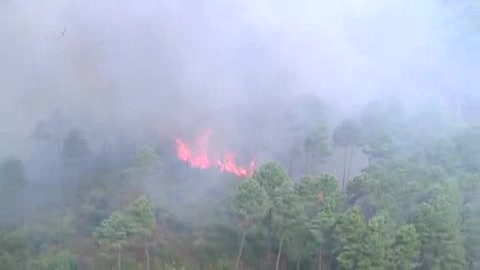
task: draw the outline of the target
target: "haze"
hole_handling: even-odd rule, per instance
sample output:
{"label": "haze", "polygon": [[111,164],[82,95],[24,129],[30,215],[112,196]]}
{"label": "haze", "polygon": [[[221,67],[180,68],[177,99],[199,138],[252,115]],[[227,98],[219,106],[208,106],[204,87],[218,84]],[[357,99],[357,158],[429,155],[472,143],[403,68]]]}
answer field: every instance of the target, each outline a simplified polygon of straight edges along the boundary
{"label": "haze", "polygon": [[7,1],[2,3],[1,45],[1,100],[3,131],[1,137],[4,156],[19,150],[28,153],[28,137],[34,124],[58,109],[74,123],[85,121],[106,127],[119,125],[132,129],[156,128],[168,133],[178,129],[188,129],[195,125],[236,129],[239,117],[254,112],[258,118],[290,101],[295,95],[310,94],[318,96],[338,112],[348,114],[371,99],[394,95],[413,103],[426,96],[452,101],[453,96],[461,101],[479,97],[473,89],[478,89],[478,50],[469,38],[470,29],[464,26],[463,5],[446,1],[372,1],[350,0],[317,2],[302,0],[294,4],[288,1],[109,1],[50,1],[34,4],[30,1]]}
{"label": "haze", "polygon": [[[479,177],[480,139],[480,2],[473,0],[297,0],[137,0],[70,0],[1,0],[0,9],[0,196],[9,207],[0,208],[0,262],[18,267],[31,259],[37,262],[64,251],[78,259],[80,269],[98,269],[131,264],[126,269],[150,269],[150,250],[145,263],[139,254],[138,235],[104,247],[106,226],[121,214],[129,217],[143,205],[154,213],[153,229],[145,229],[145,247],[152,247],[152,269],[177,269],[166,261],[194,260],[189,264],[176,264],[183,269],[292,269],[370,269],[378,264],[357,268],[341,255],[340,240],[326,249],[320,237],[339,240],[333,231],[314,234],[318,220],[295,224],[299,234],[280,234],[273,229],[274,206],[266,216],[260,208],[276,203],[271,186],[285,188],[284,203],[297,196],[302,209],[313,203],[322,204],[317,215],[325,214],[323,195],[333,196],[339,211],[332,220],[363,220],[356,228],[390,223],[383,250],[392,250],[397,231],[421,233],[422,228],[449,223],[452,239],[465,239],[448,253],[463,258],[462,267],[430,261],[412,259],[411,268],[379,267],[375,269],[460,269],[479,269],[480,252],[466,221],[473,200]],[[449,222],[418,220],[417,210],[427,212],[425,204],[451,211],[439,213]],[[191,147],[208,131],[212,139],[197,148],[209,148],[210,153],[188,148],[182,156],[175,147],[175,139]],[[248,200],[255,201],[258,211],[247,219],[243,208]],[[312,251],[298,247],[293,239],[315,240]],[[52,237],[61,233],[48,222],[74,230],[63,239]],[[224,169],[232,163],[217,158],[226,153],[236,158],[234,169]],[[239,227],[234,216],[242,216],[250,226]],[[200,250],[189,250],[190,241],[198,244]],[[319,188],[317,195],[301,193]],[[37,237],[36,225],[46,229]],[[202,164],[191,166],[196,156]],[[109,255],[105,258],[97,254],[97,249]],[[204,166],[205,159],[218,167]],[[14,238],[25,233],[24,242]],[[434,243],[417,236],[421,243]],[[322,259],[332,264],[323,268]],[[239,238],[241,252],[236,258]]]}

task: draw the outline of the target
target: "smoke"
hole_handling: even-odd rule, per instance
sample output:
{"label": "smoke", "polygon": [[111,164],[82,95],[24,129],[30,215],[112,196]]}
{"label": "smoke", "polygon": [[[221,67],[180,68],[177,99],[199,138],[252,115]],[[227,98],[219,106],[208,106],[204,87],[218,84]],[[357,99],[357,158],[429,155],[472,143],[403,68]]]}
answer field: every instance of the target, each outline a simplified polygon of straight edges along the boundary
{"label": "smoke", "polygon": [[464,6],[443,1],[385,0],[294,1],[250,0],[209,1],[201,0],[161,1],[146,0],[134,1],[71,1],[51,0],[38,2],[24,1],[2,1],[0,31],[0,94],[0,120],[3,125],[0,141],[5,153],[28,152],[31,132],[36,123],[47,118],[55,111],[59,111],[75,126],[85,125],[106,131],[120,126],[136,136],[148,129],[162,137],[195,136],[209,127],[238,141],[252,138],[258,145],[276,138],[284,111],[295,105],[298,96],[315,95],[338,114],[355,113],[362,104],[380,97],[395,96],[412,103],[431,97],[453,100],[465,97],[479,97],[473,90],[480,84],[473,74],[479,70],[478,55],[465,23]]}

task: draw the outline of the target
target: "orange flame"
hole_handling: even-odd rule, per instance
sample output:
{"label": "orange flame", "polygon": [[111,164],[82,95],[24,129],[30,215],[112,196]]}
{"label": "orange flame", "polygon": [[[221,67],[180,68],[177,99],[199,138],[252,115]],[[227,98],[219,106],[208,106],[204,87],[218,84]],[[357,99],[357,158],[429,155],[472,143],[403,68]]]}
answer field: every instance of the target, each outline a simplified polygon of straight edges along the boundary
{"label": "orange flame", "polygon": [[185,142],[179,138],[175,139],[177,153],[177,157],[181,160],[187,162],[192,167],[201,169],[216,168],[223,172],[230,173],[242,177],[252,176],[255,169],[255,162],[253,159],[248,166],[242,166],[238,165],[234,154],[228,151],[225,152],[222,158],[217,157],[213,159],[209,154],[209,143],[211,136],[211,132],[208,131],[196,140],[194,146],[195,151]]}

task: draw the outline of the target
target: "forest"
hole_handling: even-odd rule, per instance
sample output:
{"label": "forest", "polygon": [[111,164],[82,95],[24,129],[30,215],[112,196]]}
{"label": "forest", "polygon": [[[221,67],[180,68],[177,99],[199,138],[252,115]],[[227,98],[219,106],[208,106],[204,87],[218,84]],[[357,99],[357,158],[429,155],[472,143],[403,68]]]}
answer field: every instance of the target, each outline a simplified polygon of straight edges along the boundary
{"label": "forest", "polygon": [[[290,118],[286,132],[297,135],[294,141],[284,142],[290,147],[288,159],[260,163],[251,176],[241,177],[210,169],[191,168],[186,162],[176,158],[173,147],[167,142],[141,146],[122,162],[106,151],[95,157],[90,154],[89,143],[80,129],[70,130],[57,149],[52,122],[39,123],[34,131],[35,141],[51,148],[58,158],[53,160],[58,166],[49,170],[49,176],[58,170],[60,182],[55,183],[58,198],[38,207],[21,203],[23,194],[40,193],[53,187],[29,183],[24,162],[13,156],[4,160],[0,166],[2,209],[2,229],[0,241],[0,261],[3,269],[417,269],[478,269],[480,261],[480,128],[467,125],[457,126],[456,122],[435,110],[417,112],[408,117],[401,111],[400,103],[376,103],[367,105],[359,117],[344,119],[331,130],[318,117],[312,117],[312,122],[299,123],[295,117]],[[341,154],[337,174],[323,173],[322,167],[335,151]],[[367,165],[358,172],[352,171],[352,161],[366,159]],[[303,174],[295,178],[291,172],[294,167]]]}
{"label": "forest", "polygon": [[274,270],[480,270],[480,20],[480,2],[474,0],[302,1],[191,1],[76,1],[50,0],[40,4],[6,0],[0,4],[0,37],[0,190],[0,270]]}

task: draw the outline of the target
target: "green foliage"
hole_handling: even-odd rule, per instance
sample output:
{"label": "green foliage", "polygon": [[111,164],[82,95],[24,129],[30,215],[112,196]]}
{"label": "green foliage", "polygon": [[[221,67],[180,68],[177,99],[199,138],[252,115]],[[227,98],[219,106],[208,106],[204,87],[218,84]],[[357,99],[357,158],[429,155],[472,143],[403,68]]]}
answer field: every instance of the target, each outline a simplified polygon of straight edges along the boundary
{"label": "green foliage", "polygon": [[363,142],[363,151],[368,157],[370,162],[384,162],[400,156],[404,156],[407,151],[409,138],[408,132],[408,126],[407,115],[402,105],[398,100],[393,99],[385,101],[375,101],[368,104],[362,110],[359,121],[362,128]]}
{"label": "green foliage", "polygon": [[0,241],[0,245],[2,249],[11,254],[15,254],[18,259],[26,260],[27,258],[41,254],[49,250],[50,247],[54,247],[62,243],[69,242],[77,233],[73,225],[74,220],[69,214],[58,217],[54,216],[40,216],[34,219],[20,227],[16,228],[1,236]]}
{"label": "green foliage", "polygon": [[454,141],[450,139],[443,139],[438,141],[437,141],[430,146],[427,146],[425,150],[425,158],[427,162],[433,165],[439,166],[447,171],[447,172],[455,174],[460,172],[464,170],[461,159],[460,155],[459,155]]}
{"label": "green foliage", "polygon": [[370,162],[381,162],[387,160],[392,159],[397,151],[397,146],[395,141],[393,137],[386,133],[382,133],[370,138],[367,141],[362,151],[368,156]]}
{"label": "green foliage", "polygon": [[339,218],[334,230],[334,238],[336,243],[335,252],[338,261],[342,269],[386,269],[388,262],[387,252],[389,248],[389,241],[385,217],[381,216],[376,216],[367,223],[358,208],[355,208]]}
{"label": "green foliage", "polygon": [[480,265],[480,175],[476,174],[477,175],[468,175],[460,179],[460,187],[463,197],[462,204],[463,202],[462,211],[462,229],[465,240],[465,247],[469,269],[477,269]]}
{"label": "green foliage", "polygon": [[0,264],[3,269],[15,269],[15,268],[17,264],[17,258],[9,253],[7,252],[2,252],[0,255]]}
{"label": "green foliage", "polygon": [[48,256],[41,260],[42,267],[40,268],[43,270],[77,270],[78,268],[77,257],[73,255],[67,251],[62,251],[52,256]]}
{"label": "green foliage", "polygon": [[379,211],[379,207],[385,207],[387,206],[378,202],[381,201],[378,182],[371,175],[367,173],[363,173],[355,178],[353,180],[347,187],[347,194],[348,204],[352,206],[357,206],[362,211],[363,215],[369,218],[375,215]]}
{"label": "green foliage", "polygon": [[156,224],[155,217],[155,211],[153,203],[147,197],[143,196],[133,202],[126,210],[126,214],[132,223],[131,227],[131,231],[130,233],[134,234],[138,234],[144,236],[146,236],[152,233],[154,229]]}
{"label": "green foliage", "polygon": [[133,175],[143,177],[151,175],[157,169],[158,169],[160,157],[159,156],[153,147],[149,146],[143,146],[138,150],[133,159],[131,172],[135,174]]}
{"label": "green foliage", "polygon": [[253,179],[257,181],[260,185],[266,192],[269,198],[275,197],[278,188],[283,186],[289,179],[288,175],[284,168],[280,164],[273,162],[261,166],[255,173]]}
{"label": "green foliage", "polygon": [[242,182],[239,186],[237,190],[234,198],[232,204],[234,210],[240,219],[240,223],[242,228],[248,228],[256,222],[263,218],[265,216],[266,212],[270,206],[270,203],[266,192],[258,182],[252,179],[249,179]]}
{"label": "green foliage", "polygon": [[362,216],[361,212],[358,208],[354,208],[340,217],[339,218],[333,232],[333,238],[335,242],[335,247],[334,252],[336,255],[336,259],[341,267],[346,270],[353,269],[358,269],[359,263],[362,259],[362,255],[364,248],[363,241],[367,228],[367,224]]}
{"label": "green foliage", "polygon": [[390,243],[387,229],[386,218],[380,215],[371,219],[368,223],[366,234],[362,244],[364,244],[362,256],[364,256],[358,262],[358,269],[386,269],[388,260],[387,257],[387,253],[389,249],[389,243]]}
{"label": "green foliage", "polygon": [[362,141],[362,131],[360,125],[353,119],[346,119],[339,124],[335,129],[333,134],[333,138],[334,144],[340,147],[346,147],[356,145],[360,145]]}
{"label": "green foliage", "polygon": [[[99,246],[111,252],[117,252],[117,264],[121,265],[122,261],[121,255],[123,247],[132,242],[139,237],[144,239],[153,233],[155,226],[155,213],[153,203],[145,197],[142,196],[130,204],[126,209],[113,212],[110,217],[104,220],[94,231],[94,237]],[[145,241],[145,252],[149,252],[147,248],[149,243]],[[149,259],[146,263],[150,263]],[[130,262],[134,264],[136,262]]]}
{"label": "green foliage", "polygon": [[330,259],[334,243],[332,236],[334,226],[340,213],[341,207],[343,203],[343,197],[339,189],[337,181],[333,176],[327,175],[311,176],[305,177],[299,182],[295,186],[296,193],[300,200],[302,208],[302,215],[304,219],[296,228],[295,233],[295,237],[290,244],[294,252],[290,251],[295,259],[307,258],[317,254],[327,261]]}
{"label": "green foliage", "polygon": [[78,129],[74,129],[70,131],[70,132],[64,140],[63,143],[63,147],[62,151],[64,157],[66,161],[76,161],[84,159],[90,152],[87,141],[82,131]]}
{"label": "green foliage", "polygon": [[303,178],[295,187],[296,191],[301,198],[308,218],[316,217],[321,210],[326,208],[330,210],[337,211],[341,205],[342,195],[339,189],[337,180],[332,175],[322,175],[320,176],[308,176]]}
{"label": "green foliage", "polygon": [[1,269],[14,269],[37,270],[78,270],[78,260],[76,256],[67,251],[60,251],[60,252],[49,254],[39,257],[34,257],[23,260],[16,260],[14,257],[7,253],[0,255]]}
{"label": "green foliage", "polygon": [[466,130],[455,138],[456,147],[462,162],[469,171],[474,172],[480,172],[480,127],[473,127]]}
{"label": "green foliage", "polygon": [[416,269],[419,263],[420,249],[420,245],[419,236],[414,226],[410,224],[399,226],[396,232],[394,242],[393,242],[389,256],[389,269],[402,270]]}
{"label": "green foliage", "polygon": [[128,241],[128,237],[133,233],[134,229],[132,222],[129,218],[129,216],[119,211],[116,211],[107,219],[103,221],[100,225],[94,232],[94,236],[100,246],[109,249],[120,250]]}
{"label": "green foliage", "polygon": [[297,225],[301,224],[304,221],[300,200],[296,195],[293,188],[291,182],[285,182],[284,184],[276,189],[275,195],[272,199],[272,221],[273,227],[279,239],[283,239],[288,238],[289,232],[291,230]]}
{"label": "green foliage", "polygon": [[319,163],[324,163],[328,158],[331,154],[331,152],[328,133],[326,127],[321,126],[314,129],[307,134],[303,144],[305,151],[307,164],[306,169],[307,171],[311,171],[313,166]]}
{"label": "green foliage", "polygon": [[421,244],[421,267],[425,269],[464,269],[465,265],[465,253],[461,231],[460,217],[451,199],[447,197],[447,194],[438,194],[430,200],[421,204],[415,217],[414,224],[418,233]]}
{"label": "green foliage", "polygon": [[25,172],[25,167],[22,161],[14,157],[9,157],[3,161],[0,165],[0,192],[4,193],[4,196],[12,192],[18,191],[22,187],[24,187],[27,183]]}
{"label": "green foliage", "polygon": [[[125,269],[157,269],[231,269],[240,265],[242,269],[272,269],[275,252],[282,269],[352,269],[436,270],[445,269],[480,269],[480,202],[479,151],[480,139],[478,127],[453,128],[451,115],[431,108],[406,114],[398,101],[372,103],[366,106],[359,117],[346,119],[330,134],[321,104],[310,96],[305,102],[294,108],[285,123],[290,128],[278,140],[288,149],[278,149],[282,154],[266,153],[280,160],[306,159],[299,174],[288,165],[290,177],[281,163],[273,162],[263,164],[250,179],[239,180],[214,172],[180,172],[168,155],[159,155],[155,149],[170,149],[162,144],[142,147],[130,157],[119,157],[114,166],[76,166],[77,185],[48,186],[46,182],[27,182],[25,163],[15,158],[8,158],[0,164],[0,190],[3,208],[0,225],[0,269],[50,270],[59,269],[110,269],[115,267]],[[86,138],[80,130],[71,130],[60,146],[63,132],[52,131],[50,127],[38,127],[34,135],[46,146],[56,148],[47,153],[63,154],[64,160],[74,165],[84,161],[102,162],[108,149],[100,156],[90,152]],[[356,175],[350,175],[351,164],[365,161],[363,154],[352,158],[360,146],[369,160],[369,165]],[[329,175],[319,174],[321,169],[343,166],[344,172],[340,181]],[[56,188],[63,199],[46,198],[41,209],[34,196],[51,195]],[[342,150],[329,159],[331,139]],[[64,180],[70,179],[73,167],[62,167]],[[27,190],[33,190],[32,202],[23,200]],[[240,234],[242,240],[236,262],[234,253],[238,251]],[[156,208],[153,200],[162,204],[162,208]],[[70,194],[78,194],[74,201],[69,199]],[[343,160],[337,160],[338,154],[344,154]],[[234,196],[228,196],[236,185]],[[193,193],[198,199],[189,201]],[[300,175],[311,174],[297,181]],[[57,162],[58,156],[48,158]]]}
{"label": "green foliage", "polygon": [[239,253],[235,265],[235,269],[239,268],[241,258],[245,243],[247,230],[258,221],[259,221],[263,218],[270,207],[270,203],[267,193],[259,183],[253,179],[247,179],[239,185],[232,203],[233,208],[240,220],[240,227],[243,229]]}

